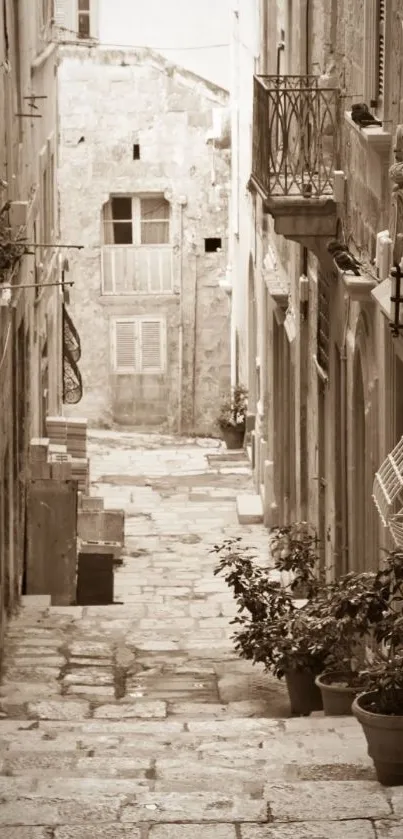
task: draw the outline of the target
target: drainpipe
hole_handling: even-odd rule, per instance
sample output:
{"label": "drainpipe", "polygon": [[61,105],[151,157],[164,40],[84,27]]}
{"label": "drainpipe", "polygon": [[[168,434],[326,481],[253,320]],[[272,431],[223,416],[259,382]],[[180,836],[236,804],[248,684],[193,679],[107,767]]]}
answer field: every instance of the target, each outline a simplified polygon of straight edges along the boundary
{"label": "drainpipe", "polygon": [[342,573],[346,573],[348,566],[348,498],[347,475],[347,355],[346,351],[347,341],[347,333],[350,311],[350,298],[348,298],[346,317],[340,354],[341,368],[340,372],[341,376],[340,388],[341,390],[341,404],[340,408],[341,412],[342,428],[340,454],[341,454],[342,510]]}
{"label": "drainpipe", "polygon": [[305,71],[306,75],[309,75],[310,67],[309,42],[310,44],[310,0],[306,0],[305,30]]}
{"label": "drainpipe", "polygon": [[196,372],[197,350],[197,334],[198,326],[197,319],[198,297],[198,261],[199,257],[197,253],[195,255],[195,273],[194,296],[194,323],[193,346],[192,373],[192,408],[193,430],[195,425],[196,390]]}
{"label": "drainpipe", "polygon": [[183,227],[183,221],[184,203],[180,202],[180,255],[179,278],[179,331],[178,354],[178,434],[182,434],[183,393],[183,335],[184,331],[183,318],[183,250],[184,246]]}

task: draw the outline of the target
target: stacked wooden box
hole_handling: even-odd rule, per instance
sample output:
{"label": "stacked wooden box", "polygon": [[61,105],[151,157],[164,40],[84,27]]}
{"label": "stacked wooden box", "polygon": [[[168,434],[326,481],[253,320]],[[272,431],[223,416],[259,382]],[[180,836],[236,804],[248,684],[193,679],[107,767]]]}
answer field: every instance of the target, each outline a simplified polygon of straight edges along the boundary
{"label": "stacked wooden box", "polygon": [[32,438],[30,445],[30,475],[32,480],[47,479],[62,481],[73,479],[72,470],[72,458],[68,455],[66,446],[55,444],[51,444],[48,438]]}
{"label": "stacked wooden box", "polygon": [[78,491],[89,494],[89,460],[87,454],[87,419],[78,418],[48,417],[46,421],[46,426],[49,439],[52,445],[63,445],[71,462],[71,478],[78,481]]}
{"label": "stacked wooden box", "polygon": [[72,464],[65,445],[58,443],[50,443],[49,438],[33,438],[30,445],[30,478],[27,495],[27,542],[26,565],[26,594],[50,594],[52,605],[69,605],[75,602],[76,590],[76,571],[77,557],[76,552],[77,530],[77,484],[72,479]]}

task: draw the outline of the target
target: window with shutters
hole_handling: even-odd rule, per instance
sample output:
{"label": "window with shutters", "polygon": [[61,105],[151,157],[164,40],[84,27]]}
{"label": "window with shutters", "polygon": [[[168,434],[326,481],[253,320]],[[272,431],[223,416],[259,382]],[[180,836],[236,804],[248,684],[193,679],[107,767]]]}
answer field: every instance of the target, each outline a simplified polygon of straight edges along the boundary
{"label": "window with shutters", "polygon": [[318,279],[318,295],[317,318],[317,351],[316,356],[319,366],[324,373],[328,375],[329,365],[330,322],[330,286],[329,282],[325,276],[319,274]]}
{"label": "window with shutters", "polygon": [[112,323],[112,364],[114,372],[120,374],[160,374],[164,372],[166,367],[166,324],[164,318],[144,317],[124,317],[114,319]]}
{"label": "window with shutters", "polygon": [[86,39],[91,37],[90,0],[77,0],[78,4],[77,17],[77,27],[78,37],[81,39]]}
{"label": "window with shutters", "polygon": [[102,266],[102,294],[140,294],[173,293],[172,250],[170,243],[170,205],[162,195],[146,195],[142,196],[112,195],[103,208],[102,219],[103,231]]}
{"label": "window with shutters", "polygon": [[375,108],[380,116],[383,108],[385,81],[385,51],[386,29],[386,0],[366,0],[364,6],[364,100],[371,108]]}
{"label": "window with shutters", "polygon": [[54,4],[54,0],[39,0],[39,2],[41,29],[51,24],[54,19],[55,11]]}
{"label": "window with shutters", "polygon": [[142,196],[113,195],[103,209],[104,243],[118,245],[168,245],[170,240],[170,206],[168,202],[162,195]]}

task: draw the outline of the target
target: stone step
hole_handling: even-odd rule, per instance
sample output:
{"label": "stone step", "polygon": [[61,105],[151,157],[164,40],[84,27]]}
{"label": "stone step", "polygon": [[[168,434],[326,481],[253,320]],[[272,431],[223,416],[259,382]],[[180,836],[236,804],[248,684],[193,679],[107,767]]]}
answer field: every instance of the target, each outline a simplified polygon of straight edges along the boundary
{"label": "stone step", "polygon": [[[41,782],[36,779],[25,784],[25,779],[0,779],[2,802],[0,810],[0,829],[21,825],[84,825],[98,819],[100,823],[117,822],[123,825],[214,823],[217,836],[217,824],[235,822],[239,824],[253,823],[263,825],[293,823],[292,836],[299,836],[298,823],[321,822],[321,832],[306,834],[318,838],[330,835],[323,831],[323,822],[367,820],[375,821],[390,820],[391,825],[403,816],[403,789],[383,789],[374,781],[333,781],[267,782],[260,797],[240,795],[230,790],[179,792],[142,791],[133,779],[78,779],[74,782],[65,779],[45,780]],[[361,837],[359,832],[341,832],[333,833],[334,837]],[[269,836],[266,828],[264,835]]]}
{"label": "stone step", "polygon": [[260,524],[263,523],[263,506],[261,497],[257,494],[243,494],[237,496],[236,503],[236,507],[239,524],[244,525]]}
{"label": "stone step", "polygon": [[[258,718],[245,718],[241,715],[230,720],[192,719],[193,708],[189,709],[188,722],[176,719],[117,719],[113,720],[82,718],[80,706],[85,703],[72,702],[76,707],[72,709],[71,716],[67,715],[64,719],[59,717],[47,717],[45,706],[43,719],[32,719],[20,718],[10,719],[4,718],[0,719],[0,742],[19,733],[24,737],[36,732],[48,733],[93,731],[101,732],[107,729],[124,734],[129,731],[153,734],[168,728],[177,733],[193,731],[203,734],[240,739],[254,735],[258,737],[283,737],[290,734],[297,739],[302,736],[320,737],[332,734],[344,737],[352,737],[363,730],[353,716],[339,717],[328,717],[316,715],[311,717],[299,717],[284,719]],[[69,705],[69,701],[64,698],[54,701],[57,706]]]}

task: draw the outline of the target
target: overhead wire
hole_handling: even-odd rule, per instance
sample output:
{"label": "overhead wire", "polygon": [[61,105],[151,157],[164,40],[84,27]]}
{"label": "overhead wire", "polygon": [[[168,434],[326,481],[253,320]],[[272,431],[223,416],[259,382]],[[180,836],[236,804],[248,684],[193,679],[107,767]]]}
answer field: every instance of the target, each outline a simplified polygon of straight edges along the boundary
{"label": "overhead wire", "polygon": [[104,47],[120,49],[149,49],[159,51],[186,51],[224,48],[230,46],[230,42],[214,44],[185,46],[181,45],[173,46],[159,46],[139,44],[122,44],[101,42],[94,38],[83,38],[78,31],[61,26],[56,28],[60,32],[66,32],[72,35],[75,35],[80,45],[87,47],[95,47],[99,46]]}

